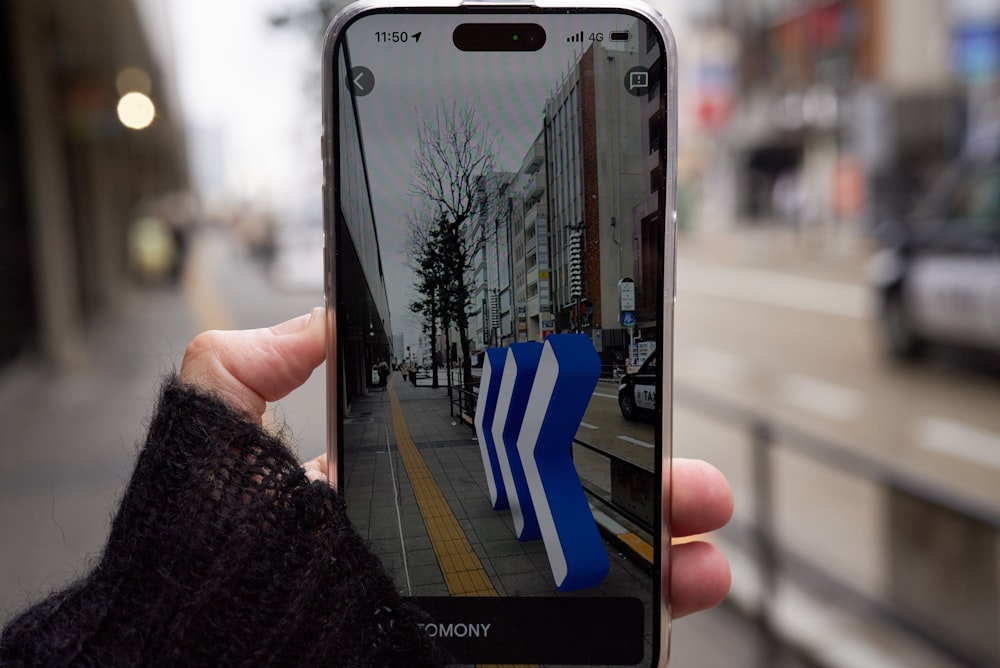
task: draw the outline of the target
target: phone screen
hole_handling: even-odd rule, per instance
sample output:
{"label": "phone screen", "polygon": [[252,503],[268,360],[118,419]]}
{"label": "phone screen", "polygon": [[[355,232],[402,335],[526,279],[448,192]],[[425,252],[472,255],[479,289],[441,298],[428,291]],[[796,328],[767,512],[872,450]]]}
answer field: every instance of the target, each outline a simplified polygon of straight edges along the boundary
{"label": "phone screen", "polygon": [[328,39],[328,300],[335,314],[336,343],[330,381],[338,480],[352,520],[392,574],[400,591],[420,603],[435,621],[425,627],[462,664],[651,665],[664,655],[669,612],[660,586],[668,555],[661,552],[669,463],[669,400],[669,303],[672,299],[673,205],[671,53],[660,30],[639,14],[627,11],[477,11],[381,9],[354,16]]}

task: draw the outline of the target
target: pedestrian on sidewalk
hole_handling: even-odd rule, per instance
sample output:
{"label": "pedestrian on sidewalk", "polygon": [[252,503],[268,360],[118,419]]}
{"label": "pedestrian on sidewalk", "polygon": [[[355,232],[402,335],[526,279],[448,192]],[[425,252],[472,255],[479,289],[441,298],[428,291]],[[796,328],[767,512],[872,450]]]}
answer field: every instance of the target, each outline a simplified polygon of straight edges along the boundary
{"label": "pedestrian on sidewalk", "polygon": [[390,371],[387,362],[383,359],[381,359],[376,367],[379,380],[379,386],[382,392],[386,391],[387,384]]}
{"label": "pedestrian on sidewalk", "polygon": [[[423,612],[399,596],[392,581],[348,520],[341,494],[327,483],[325,455],[300,466],[285,441],[261,427],[267,403],[279,400],[304,383],[325,357],[324,313],[320,309],[268,329],[203,332],[187,347],[180,371],[165,381],[145,442],[115,516],[107,544],[93,570],[13,618],[0,634],[0,665],[233,665],[440,666],[446,660],[420,625],[428,621]],[[732,511],[732,492],[722,473],[704,462],[676,460],[673,469],[672,535],[690,536],[715,530],[727,522]],[[673,548],[670,587],[674,619],[718,604],[728,591],[730,575],[725,557],[711,544],[695,541]]]}

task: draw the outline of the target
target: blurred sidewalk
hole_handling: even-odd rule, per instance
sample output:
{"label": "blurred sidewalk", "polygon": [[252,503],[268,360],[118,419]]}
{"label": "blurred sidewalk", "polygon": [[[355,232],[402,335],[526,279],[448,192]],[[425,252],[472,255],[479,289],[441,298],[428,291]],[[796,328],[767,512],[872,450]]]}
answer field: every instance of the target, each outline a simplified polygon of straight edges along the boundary
{"label": "blurred sidewalk", "polygon": [[137,446],[154,403],[160,378],[174,370],[195,327],[182,295],[174,289],[129,290],[120,308],[101,316],[92,331],[90,364],[83,370],[67,375],[55,375],[37,363],[22,360],[0,372],[0,418],[5,438],[0,454],[0,602],[0,619],[51,589],[59,587],[90,562],[104,542],[110,521],[110,514],[130,472]]}
{"label": "blurred sidewalk", "polygon": [[[113,511],[127,481],[157,397],[161,380],[179,367],[185,347],[197,332],[210,328],[258,327],[280,322],[322,304],[322,294],[286,294],[271,288],[262,265],[248,257],[241,245],[221,230],[204,230],[194,237],[183,281],[177,287],[124,287],[121,302],[96,317],[89,332],[89,363],[74,373],[56,374],[35,359],[22,359],[0,370],[0,421],[5,437],[0,453],[0,604],[0,620],[87,570],[104,544]],[[302,425],[292,446],[312,457],[323,450],[325,420],[322,416],[321,373],[306,383],[312,391],[281,406],[270,418]]]}
{"label": "blurred sidewalk", "polygon": [[[826,312],[845,316],[862,323],[876,315],[876,296],[867,281],[867,263],[876,245],[850,226],[800,232],[779,224],[734,221],[723,229],[693,229],[678,235],[678,298],[708,295],[809,311],[809,300],[820,300]],[[779,563],[768,601],[773,629],[785,642],[796,647],[820,665],[833,667],[876,666],[916,668],[953,668],[959,664],[915,636],[902,631],[844,593],[802,571],[797,574],[790,563]],[[709,538],[723,549],[732,564],[733,584],[728,601],[751,617],[760,611],[766,597],[762,595],[764,578],[757,558],[751,519],[744,518],[741,526],[738,521]],[[678,434],[685,408],[681,402],[675,415],[675,439],[682,438]],[[737,511],[747,517],[749,503]],[[860,552],[867,546],[853,545]],[[881,527],[879,537],[888,533]],[[775,319],[775,328],[783,325]]]}
{"label": "blurred sidewalk", "polygon": [[721,265],[765,269],[808,277],[848,283],[865,283],[865,266],[874,248],[874,243],[854,226],[846,224],[842,227],[823,230],[797,231],[777,223],[734,221],[725,229],[713,229],[707,226],[681,232],[678,236],[678,256]]}

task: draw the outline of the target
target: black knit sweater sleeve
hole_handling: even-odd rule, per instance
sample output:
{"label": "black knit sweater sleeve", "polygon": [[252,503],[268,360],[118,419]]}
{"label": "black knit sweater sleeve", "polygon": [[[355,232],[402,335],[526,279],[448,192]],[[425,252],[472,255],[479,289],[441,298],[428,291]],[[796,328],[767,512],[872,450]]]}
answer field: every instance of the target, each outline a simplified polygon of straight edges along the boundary
{"label": "black knit sweater sleeve", "polygon": [[443,663],[440,654],[417,625],[425,619],[419,610],[401,600],[388,576],[348,521],[341,497],[325,483],[309,483],[289,448],[220,402],[171,378],[165,384],[146,441],[111,528],[109,540],[94,570],[64,590],[53,594],[15,618],[0,636],[1,665],[202,665],[429,666]]}

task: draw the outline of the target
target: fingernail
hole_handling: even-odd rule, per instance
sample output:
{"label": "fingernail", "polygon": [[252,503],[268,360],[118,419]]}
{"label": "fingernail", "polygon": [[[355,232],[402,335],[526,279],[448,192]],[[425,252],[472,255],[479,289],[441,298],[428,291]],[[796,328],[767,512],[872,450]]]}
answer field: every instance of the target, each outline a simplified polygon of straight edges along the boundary
{"label": "fingernail", "polygon": [[313,309],[310,313],[296,317],[269,328],[274,334],[279,336],[295,334],[303,331],[307,328],[317,309]]}
{"label": "fingernail", "polygon": [[309,482],[315,482],[319,481],[324,482],[328,482],[328,477],[321,472],[317,470],[307,468],[305,471],[305,476]]}

